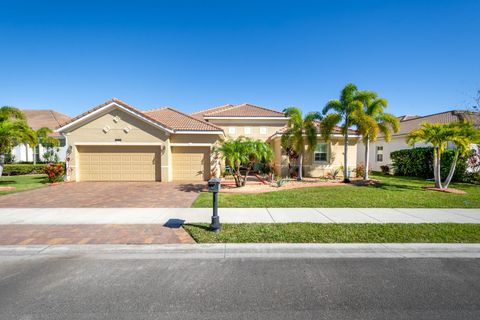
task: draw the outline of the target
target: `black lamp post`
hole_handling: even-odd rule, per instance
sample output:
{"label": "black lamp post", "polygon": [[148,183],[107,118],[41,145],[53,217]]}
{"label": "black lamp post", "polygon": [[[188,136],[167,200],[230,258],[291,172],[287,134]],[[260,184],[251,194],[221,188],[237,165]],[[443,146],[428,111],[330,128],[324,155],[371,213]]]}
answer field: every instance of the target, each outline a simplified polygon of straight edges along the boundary
{"label": "black lamp post", "polygon": [[211,219],[210,230],[217,233],[219,232],[221,227],[220,222],[220,220],[218,214],[218,193],[220,190],[220,186],[221,180],[217,178],[211,178],[208,182],[208,191],[212,193],[213,193],[213,214]]}

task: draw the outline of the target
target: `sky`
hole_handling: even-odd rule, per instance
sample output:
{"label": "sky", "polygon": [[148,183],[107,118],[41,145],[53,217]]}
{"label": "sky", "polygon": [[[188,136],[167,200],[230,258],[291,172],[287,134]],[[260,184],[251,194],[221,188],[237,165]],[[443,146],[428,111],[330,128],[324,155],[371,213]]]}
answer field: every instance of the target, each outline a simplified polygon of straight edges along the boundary
{"label": "sky", "polygon": [[388,111],[397,115],[416,114],[422,115],[467,107],[473,102],[471,98],[480,87],[480,0],[444,1],[369,1],[326,0],[322,1],[141,1],[0,1],[0,105],[9,105],[27,109],[52,109],[74,116],[115,96],[140,109],[170,106],[188,112],[229,103],[250,103],[280,110],[288,106],[296,106],[305,111],[320,111],[328,100],[336,98],[345,83],[353,82],[361,89],[373,90],[389,101]]}

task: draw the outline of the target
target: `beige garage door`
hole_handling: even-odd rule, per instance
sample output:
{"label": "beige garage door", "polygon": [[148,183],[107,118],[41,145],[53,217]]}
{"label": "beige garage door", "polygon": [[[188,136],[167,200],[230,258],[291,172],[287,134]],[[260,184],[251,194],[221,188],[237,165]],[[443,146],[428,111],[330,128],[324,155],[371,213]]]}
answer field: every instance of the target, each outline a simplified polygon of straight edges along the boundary
{"label": "beige garage door", "polygon": [[210,174],[209,170],[210,166],[210,148],[206,147],[172,147],[173,177],[174,180],[192,180],[203,181],[207,180]]}
{"label": "beige garage door", "polygon": [[159,147],[140,146],[130,146],[126,147],[114,146],[78,146],[79,156],[79,169],[80,181],[160,181],[160,151]]}

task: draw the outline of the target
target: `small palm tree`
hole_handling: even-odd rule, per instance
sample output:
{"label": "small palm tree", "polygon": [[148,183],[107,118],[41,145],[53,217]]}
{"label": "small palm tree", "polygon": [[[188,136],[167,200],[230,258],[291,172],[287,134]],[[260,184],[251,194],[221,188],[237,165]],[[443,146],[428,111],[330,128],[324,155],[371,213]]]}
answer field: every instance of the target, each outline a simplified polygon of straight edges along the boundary
{"label": "small palm tree", "polygon": [[341,132],[344,139],[344,163],[343,170],[344,182],[350,182],[348,172],[348,131],[351,126],[360,126],[365,127],[373,121],[365,116],[362,109],[363,105],[359,99],[357,86],[349,82],[342,90],[339,99],[335,99],[328,101],[322,111],[325,116],[321,123],[321,133],[325,140],[329,140],[336,126],[340,126]]}
{"label": "small palm tree", "polygon": [[288,128],[283,134],[281,140],[282,147],[286,150],[286,149],[290,148],[298,154],[299,172],[297,179],[302,181],[303,177],[302,173],[303,165],[303,159],[305,151],[305,147],[306,145],[309,152],[315,149],[317,142],[317,128],[314,122],[321,120],[321,114],[317,112],[310,112],[302,119],[302,113],[297,107],[290,107],[283,110],[285,116],[289,117]]}
{"label": "small palm tree", "polygon": [[434,169],[434,173],[435,187],[438,188],[443,189],[441,181],[441,158],[447,146],[448,142],[452,140],[454,134],[451,126],[443,124],[437,123],[434,124],[425,122],[421,124],[421,127],[410,132],[407,136],[407,141],[411,146],[417,142],[425,141],[433,146],[434,158],[433,162]]}
{"label": "small palm tree", "polygon": [[33,150],[34,150],[33,159],[34,164],[36,164],[36,146],[41,145],[49,149],[53,150],[53,148],[58,147],[60,143],[58,139],[52,137],[49,135],[53,132],[50,128],[44,127],[43,127],[35,131],[36,132],[37,140],[35,145],[32,146]]}
{"label": "small palm tree", "polygon": [[5,106],[0,108],[0,178],[2,174],[5,158],[5,154],[11,151],[13,146],[19,143],[26,143],[30,145],[37,143],[37,138],[34,130],[29,127],[25,119],[25,115],[19,109],[11,107]]}
{"label": "small palm tree", "polygon": [[466,156],[471,150],[471,145],[480,143],[480,129],[475,128],[474,124],[465,120],[463,121],[449,124],[451,135],[450,140],[455,144],[454,157],[450,169],[449,173],[446,179],[443,187],[447,189],[454,175],[457,163],[460,156]]}
{"label": "small palm tree", "polygon": [[362,136],[365,147],[365,169],[363,179],[368,181],[369,177],[369,152],[370,142],[375,142],[380,131],[383,135],[386,142],[390,141],[392,136],[392,132],[398,132],[400,124],[398,118],[392,114],[383,112],[386,107],[387,107],[388,103],[386,99],[378,97],[377,93],[370,91],[362,91],[357,94],[357,99],[361,101],[363,105],[363,115],[365,118],[357,124],[357,129]]}
{"label": "small palm tree", "polygon": [[[273,152],[270,145],[260,140],[256,140],[248,138],[240,137],[239,138],[226,140],[221,143],[220,147],[216,149],[216,150],[231,168],[235,183],[237,187],[245,186],[248,175],[254,164],[259,161],[263,161],[270,162],[273,157]],[[246,168],[244,176],[241,174],[241,170],[244,166]]]}

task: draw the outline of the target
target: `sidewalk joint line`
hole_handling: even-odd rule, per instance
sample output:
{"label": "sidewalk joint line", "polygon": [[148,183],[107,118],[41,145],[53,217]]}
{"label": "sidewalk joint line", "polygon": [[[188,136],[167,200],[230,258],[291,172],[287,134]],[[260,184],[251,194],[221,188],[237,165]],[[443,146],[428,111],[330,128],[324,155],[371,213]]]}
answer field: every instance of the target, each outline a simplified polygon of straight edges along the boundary
{"label": "sidewalk joint line", "polygon": [[270,212],[268,208],[265,208],[271,219],[272,219],[273,223],[276,223],[275,219],[273,217]]}
{"label": "sidewalk joint line", "polygon": [[332,222],[330,223],[338,223],[336,222],[332,219],[326,215],[321,212],[318,208],[312,208],[316,211],[322,216],[326,218],[328,220]]}

